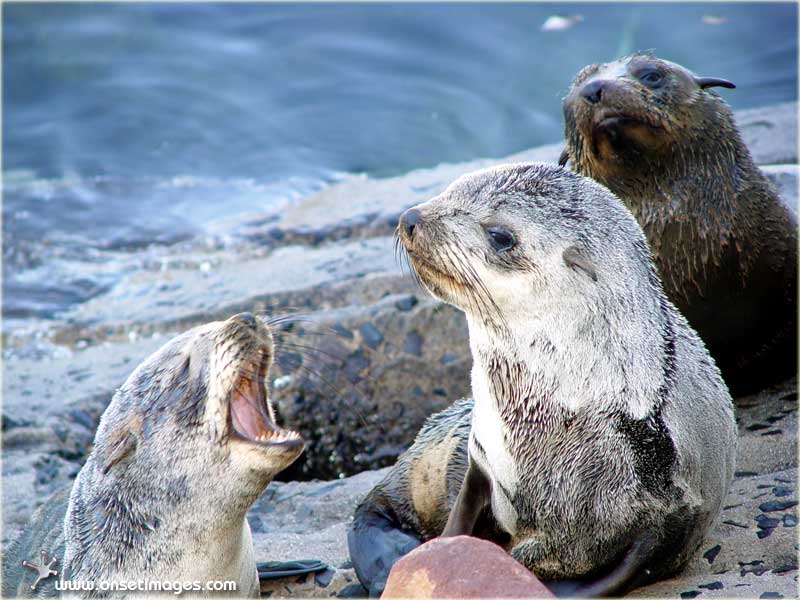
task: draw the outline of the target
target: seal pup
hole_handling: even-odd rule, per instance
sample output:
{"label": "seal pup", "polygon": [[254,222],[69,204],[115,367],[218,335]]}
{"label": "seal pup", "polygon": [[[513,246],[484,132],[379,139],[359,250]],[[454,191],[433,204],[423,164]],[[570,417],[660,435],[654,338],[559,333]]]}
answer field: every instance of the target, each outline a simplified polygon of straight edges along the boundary
{"label": "seal pup", "polygon": [[610,63],[589,65],[579,72],[563,102],[566,148],[560,162],[571,161],[572,169],[609,187],[631,210],[648,237],[667,294],[705,342],[734,395],[754,392],[791,376],[797,372],[797,208],[790,209],[755,164],[735,124],[730,108],[712,87],[736,87],[725,79],[698,76],[680,65],[646,54],[634,54]]}
{"label": "seal pup", "polygon": [[[62,581],[91,585],[116,585],[133,581],[188,582],[235,581],[235,595],[257,597],[260,592],[252,541],[245,514],[275,475],[299,457],[305,445],[299,434],[279,427],[264,383],[275,353],[270,328],[251,314],[245,313],[195,328],[175,338],[139,365],[115,395],[101,418],[91,452],[72,485],[66,515],[50,506],[34,519],[42,529],[63,527],[64,556],[60,564]],[[35,534],[23,534],[23,538],[35,543],[43,538]],[[112,596],[125,597],[125,591],[111,591]],[[189,587],[189,593],[211,593]],[[4,580],[4,592],[12,590]],[[90,591],[75,594],[91,596]]]}
{"label": "seal pup", "polygon": [[612,595],[676,572],[691,558],[718,512],[734,471],[736,432],[731,397],[703,343],[663,293],[642,229],[616,197],[597,183],[557,166],[519,163],[463,175],[442,194],[403,213],[398,233],[417,275],[430,293],[465,312],[473,361],[471,380],[474,403],[467,399],[430,418],[411,447],[357,509],[348,540],[356,574],[373,595],[379,593],[393,562],[411,547],[432,536],[488,533],[559,595]]}

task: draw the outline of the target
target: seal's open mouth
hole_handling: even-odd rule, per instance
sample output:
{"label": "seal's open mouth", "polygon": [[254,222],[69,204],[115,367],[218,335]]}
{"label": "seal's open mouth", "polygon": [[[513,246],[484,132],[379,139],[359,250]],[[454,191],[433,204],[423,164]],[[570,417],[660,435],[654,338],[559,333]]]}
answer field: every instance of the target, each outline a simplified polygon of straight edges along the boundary
{"label": "seal's open mouth", "polygon": [[299,433],[279,427],[275,421],[275,414],[266,392],[265,379],[268,362],[263,355],[260,361],[245,369],[231,392],[229,415],[232,434],[252,443],[272,446],[276,445],[289,446],[302,445],[303,441]]}

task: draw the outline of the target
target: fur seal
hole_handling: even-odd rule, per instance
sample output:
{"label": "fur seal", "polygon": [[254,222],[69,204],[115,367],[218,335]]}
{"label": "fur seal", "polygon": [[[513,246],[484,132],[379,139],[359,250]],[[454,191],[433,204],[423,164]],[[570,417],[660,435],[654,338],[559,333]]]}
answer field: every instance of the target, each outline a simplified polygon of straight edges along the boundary
{"label": "fur seal", "polygon": [[[58,558],[62,581],[100,585],[116,585],[133,581],[188,582],[235,581],[235,595],[257,597],[260,591],[250,530],[244,515],[274,477],[300,455],[305,445],[299,434],[279,427],[264,384],[275,353],[270,328],[250,313],[242,313],[224,321],[196,327],[175,338],[139,365],[115,395],[101,418],[91,452],[71,488],[65,518],[64,493],[44,505],[4,562],[4,595],[19,595],[31,583],[18,573],[20,559],[38,556],[40,546]],[[126,592],[113,590],[111,596],[124,597]],[[209,594],[206,590],[189,589],[192,593]]]}
{"label": "fur seal", "polygon": [[736,127],[730,108],[711,87],[735,88],[728,80],[698,76],[680,65],[646,54],[633,54],[611,63],[590,65],[579,72],[563,102],[566,148],[561,162],[571,161],[572,169],[605,185],[628,206],[646,233],[667,294],[705,342],[734,395],[753,392],[792,376],[797,370],[797,212],[789,209],[754,162]]}
{"label": "fur seal", "polygon": [[348,539],[356,574],[373,595],[380,592],[392,563],[422,540],[438,535],[481,534],[500,543],[558,594],[595,596],[618,593],[678,571],[692,555],[718,513],[734,471],[736,430],[730,394],[701,340],[663,293],[643,232],[619,200],[601,185],[562,168],[543,164],[514,164],[463,175],[442,194],[403,213],[397,230],[416,273],[429,292],[465,312],[473,361],[471,381],[474,400],[463,400],[429,419],[410,448],[357,509]]}

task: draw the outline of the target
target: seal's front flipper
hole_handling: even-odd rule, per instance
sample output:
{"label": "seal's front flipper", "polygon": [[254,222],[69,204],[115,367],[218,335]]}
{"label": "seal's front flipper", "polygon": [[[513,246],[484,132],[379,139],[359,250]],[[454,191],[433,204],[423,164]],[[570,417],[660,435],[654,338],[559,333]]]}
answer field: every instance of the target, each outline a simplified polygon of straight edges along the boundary
{"label": "seal's front flipper", "polygon": [[623,595],[628,591],[646,583],[653,577],[647,566],[653,560],[658,544],[657,536],[651,532],[643,532],[631,545],[620,562],[609,572],[591,581],[585,581],[567,580],[544,582],[547,587],[558,597],[587,597],[591,598]]}
{"label": "seal's front flipper", "polygon": [[371,505],[363,504],[357,509],[352,526],[348,533],[348,545],[351,558],[359,580],[368,590],[370,597],[379,597],[383,591],[389,572],[396,561],[421,544],[421,540],[411,533],[400,528],[400,524],[381,511],[371,510]]}
{"label": "seal's front flipper", "polygon": [[275,561],[261,562],[256,564],[259,580],[261,581],[279,578],[297,576],[326,570],[329,566],[320,560],[311,559],[313,560],[300,560],[284,562]]}
{"label": "seal's front flipper", "polygon": [[489,503],[491,498],[491,483],[484,473],[470,460],[467,472],[455,503],[449,515],[448,520],[441,537],[450,537],[460,535],[472,535],[480,514]]}

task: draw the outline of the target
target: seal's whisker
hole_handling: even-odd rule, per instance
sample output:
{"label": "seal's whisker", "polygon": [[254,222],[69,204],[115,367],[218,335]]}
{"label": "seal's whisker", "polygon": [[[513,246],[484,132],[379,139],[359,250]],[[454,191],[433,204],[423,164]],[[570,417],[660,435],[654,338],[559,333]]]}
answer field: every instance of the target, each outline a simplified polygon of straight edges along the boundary
{"label": "seal's whisker", "polygon": [[406,275],[406,270],[415,282],[421,289],[425,289],[423,284],[418,274],[411,261],[407,251],[404,246],[397,230],[396,229],[393,243],[395,260],[399,265],[402,274]]}
{"label": "seal's whisker", "polygon": [[310,318],[311,313],[290,313],[292,314],[287,314],[276,317],[267,318],[266,322],[270,327],[301,322],[302,323],[314,323],[315,321]]}
{"label": "seal's whisker", "polygon": [[300,306],[276,304],[262,309],[257,309],[251,310],[252,314],[262,317],[262,320],[267,323],[278,320],[282,320],[287,317],[299,316],[301,317],[310,315],[306,306]]}
{"label": "seal's whisker", "polygon": [[338,365],[342,365],[347,361],[343,358],[321,349],[312,346],[290,342],[281,342],[279,349],[287,348],[299,351],[298,353],[307,352],[316,358],[323,357],[327,358]]}
{"label": "seal's whisker", "polygon": [[[289,365],[289,370],[300,371],[309,376],[309,380],[316,380],[316,383],[323,385],[323,391],[326,396],[330,396],[329,400],[342,398],[342,389],[336,385],[329,379],[323,375],[317,370],[304,363],[302,360],[299,361],[292,356],[282,355],[283,362],[291,361],[293,364]],[[363,426],[368,427],[369,424],[361,411],[357,409],[349,403],[343,401],[338,404],[343,407],[356,417],[360,421]],[[353,384],[345,379],[344,384],[346,386],[361,399],[365,400],[364,396],[360,392]]]}
{"label": "seal's whisker", "polygon": [[461,286],[455,291],[460,294],[466,294],[468,301],[479,314],[483,320],[490,321],[491,315],[486,315],[487,303],[481,301],[478,286],[472,281],[474,277],[474,272],[464,262],[461,257],[453,252],[451,248],[457,244],[446,244],[444,248],[447,256],[447,260],[450,264],[449,272],[456,274],[465,280],[457,283]]}
{"label": "seal's whisker", "polygon": [[394,258],[396,263],[399,267],[402,273],[404,273],[404,266],[401,254],[401,240],[396,229],[393,240],[393,250]]}
{"label": "seal's whisker", "polygon": [[315,331],[307,329],[303,329],[298,332],[293,329],[280,329],[272,332],[273,337],[277,342],[287,336],[293,336],[297,338],[302,339],[313,337],[325,338],[334,336],[339,337],[347,337],[345,334],[330,327],[323,327],[324,331]]}
{"label": "seal's whisker", "polygon": [[412,262],[408,253],[405,248],[401,248],[401,255],[407,266],[410,275],[418,287],[425,290],[425,287],[419,275]]}
{"label": "seal's whisker", "polygon": [[[296,335],[297,337],[314,336],[326,336],[347,337],[347,334],[328,325],[321,323],[317,319],[300,317],[296,315],[285,315],[268,321],[268,325],[272,328],[273,337],[277,337],[281,335]],[[313,325],[314,329],[303,327],[302,333],[293,330],[297,323],[305,325]]]}
{"label": "seal's whisker", "polygon": [[492,310],[494,318],[500,321],[503,326],[508,330],[508,325],[500,308],[497,304],[488,288],[483,281],[475,269],[474,266],[466,255],[464,249],[458,246],[458,257],[461,265],[465,268],[475,287],[479,292],[479,296]]}

